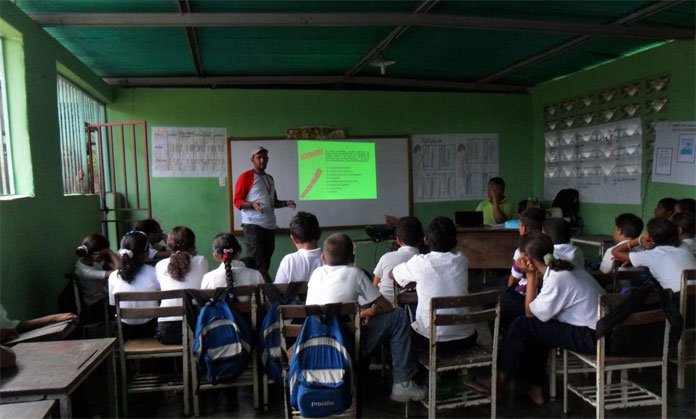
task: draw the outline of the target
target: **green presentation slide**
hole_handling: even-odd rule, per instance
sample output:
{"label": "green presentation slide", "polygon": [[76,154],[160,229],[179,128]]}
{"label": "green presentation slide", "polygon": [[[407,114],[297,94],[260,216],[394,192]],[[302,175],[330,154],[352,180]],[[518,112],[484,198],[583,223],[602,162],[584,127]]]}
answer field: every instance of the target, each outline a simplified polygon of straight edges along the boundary
{"label": "green presentation slide", "polygon": [[374,142],[313,141],[297,141],[298,159],[299,193],[299,200],[332,200],[377,199],[376,159]]}

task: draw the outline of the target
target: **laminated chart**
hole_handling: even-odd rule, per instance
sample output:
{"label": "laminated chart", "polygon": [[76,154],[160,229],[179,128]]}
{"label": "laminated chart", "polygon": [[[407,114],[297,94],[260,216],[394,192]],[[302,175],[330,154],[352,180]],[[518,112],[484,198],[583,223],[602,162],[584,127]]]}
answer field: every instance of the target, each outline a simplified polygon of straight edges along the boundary
{"label": "laminated chart", "polygon": [[545,199],[552,200],[560,189],[570,188],[579,189],[581,202],[637,204],[641,202],[642,146],[642,138],[641,119],[632,119],[579,128],[545,132]]}
{"label": "laminated chart", "polygon": [[152,151],[152,177],[225,177],[227,172],[226,149],[226,128],[177,127],[152,127],[151,135]]}
{"label": "laminated chart", "polygon": [[412,143],[412,161],[414,193],[414,202],[452,201],[457,200],[477,200],[485,198],[487,190],[487,183],[489,178],[498,176],[498,134],[435,134],[414,136]]}
{"label": "laminated chart", "polygon": [[688,185],[696,185],[696,121],[666,121],[657,123],[653,162],[652,181]]}

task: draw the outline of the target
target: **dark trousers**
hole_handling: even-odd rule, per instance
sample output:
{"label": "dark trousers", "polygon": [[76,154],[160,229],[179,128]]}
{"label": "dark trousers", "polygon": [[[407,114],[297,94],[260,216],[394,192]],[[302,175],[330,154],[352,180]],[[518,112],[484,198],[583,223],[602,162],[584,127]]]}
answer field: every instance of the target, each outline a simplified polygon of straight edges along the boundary
{"label": "dark trousers", "polygon": [[543,386],[546,375],[546,366],[548,354],[551,348],[559,348],[572,350],[579,353],[590,354],[596,353],[596,338],[595,331],[587,327],[575,326],[555,320],[543,322],[536,318],[519,317],[511,325],[506,334],[499,352],[498,367],[499,371],[509,376],[517,369],[518,373],[531,384]]}
{"label": "dark trousers", "polygon": [[254,224],[244,224],[243,229],[245,237],[245,257],[253,259],[256,266],[250,267],[258,270],[267,275],[270,267],[271,260],[275,247],[275,230],[269,230]]}
{"label": "dark trousers", "polygon": [[182,321],[164,321],[162,322],[158,322],[157,329],[155,334],[155,338],[161,343],[167,345],[178,345],[182,344]]}

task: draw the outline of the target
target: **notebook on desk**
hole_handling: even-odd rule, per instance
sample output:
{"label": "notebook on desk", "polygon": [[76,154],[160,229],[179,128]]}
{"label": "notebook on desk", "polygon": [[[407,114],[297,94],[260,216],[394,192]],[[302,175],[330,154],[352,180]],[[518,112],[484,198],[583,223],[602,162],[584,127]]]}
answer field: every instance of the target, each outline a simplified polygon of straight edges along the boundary
{"label": "notebook on desk", "polygon": [[455,211],[455,223],[458,228],[475,227],[483,227],[483,212],[479,211]]}

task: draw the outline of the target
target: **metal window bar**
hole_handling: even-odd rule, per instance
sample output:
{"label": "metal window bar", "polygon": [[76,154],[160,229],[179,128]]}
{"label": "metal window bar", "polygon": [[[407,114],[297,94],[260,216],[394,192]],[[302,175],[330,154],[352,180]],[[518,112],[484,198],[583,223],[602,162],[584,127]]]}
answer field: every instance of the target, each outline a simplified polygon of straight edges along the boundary
{"label": "metal window bar", "polygon": [[5,83],[4,64],[4,55],[2,41],[0,38],[0,128],[1,132],[0,153],[0,195],[10,195],[14,194],[14,187],[10,137],[6,95],[7,91]]}

